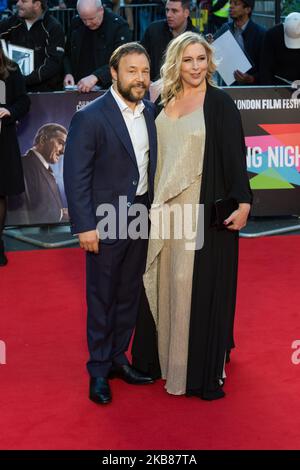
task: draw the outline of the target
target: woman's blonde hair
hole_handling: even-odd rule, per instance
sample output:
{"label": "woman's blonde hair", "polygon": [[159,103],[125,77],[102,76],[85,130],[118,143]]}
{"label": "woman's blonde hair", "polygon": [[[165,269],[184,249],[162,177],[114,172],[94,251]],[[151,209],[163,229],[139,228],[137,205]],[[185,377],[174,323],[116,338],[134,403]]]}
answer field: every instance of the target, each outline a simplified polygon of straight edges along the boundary
{"label": "woman's blonde hair", "polygon": [[216,70],[216,64],[214,60],[214,50],[201,34],[190,32],[186,32],[172,40],[167,49],[163,66],[161,68],[162,87],[161,98],[161,103],[165,106],[170,100],[178,95],[182,91],[183,87],[180,75],[180,71],[181,67],[183,54],[186,47],[192,44],[199,44],[203,46],[206,52],[208,64],[208,68],[206,78],[207,82],[212,86],[216,86],[213,79],[213,75]]}

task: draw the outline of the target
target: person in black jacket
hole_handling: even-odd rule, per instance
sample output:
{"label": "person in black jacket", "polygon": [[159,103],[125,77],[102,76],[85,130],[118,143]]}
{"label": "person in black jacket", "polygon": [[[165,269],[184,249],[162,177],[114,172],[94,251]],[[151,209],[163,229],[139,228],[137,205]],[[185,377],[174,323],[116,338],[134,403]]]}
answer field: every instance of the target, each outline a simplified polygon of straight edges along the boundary
{"label": "person in black jacket", "polygon": [[17,65],[5,56],[0,42],[0,247],[0,266],[7,265],[7,259],[4,251],[4,247],[2,237],[6,216],[7,208],[7,196],[21,194],[24,190],[24,184],[22,167],[18,142],[16,132],[16,121],[20,120],[28,111],[30,106],[30,101],[26,93],[24,79]]}
{"label": "person in black jacket", "polygon": [[252,68],[246,73],[236,70],[234,74],[236,81],[233,85],[257,85],[259,82],[259,76],[260,56],[263,42],[266,30],[261,26],[255,23],[251,18],[252,12],[255,5],[255,0],[230,0],[230,16],[232,21],[228,22],[221,28],[217,32],[214,36],[215,39],[220,36],[229,29],[232,33],[238,43],[245,53],[252,64]]}
{"label": "person in black jacket", "polygon": [[34,92],[40,92],[53,91],[61,89],[62,81],[62,64],[64,52],[64,43],[65,41],[63,29],[59,22],[51,16],[47,9],[47,0],[18,0],[17,6],[18,13],[0,22],[0,38],[9,43],[34,50],[34,70],[25,77],[27,91]]}
{"label": "person in black jacket", "polygon": [[300,79],[300,12],[292,12],[286,18],[284,24],[278,24],[268,30],[265,36],[262,50],[261,61],[261,83],[264,85],[284,85]]}
{"label": "person in black jacket", "polygon": [[168,0],[166,3],[166,19],[154,22],[149,25],[141,42],[149,54],[151,62],[151,80],[155,80],[159,78],[160,70],[162,63],[164,54],[170,41],[185,31],[190,31],[197,32],[197,29],[193,26],[189,16],[190,12],[190,0]]}
{"label": "person in black jacket", "polygon": [[101,0],[79,0],[77,4],[77,10],[79,15],[74,18],[71,24],[70,31],[66,46],[66,54],[64,62],[65,73],[64,82],[64,86],[74,86],[76,83],[80,92],[90,92],[95,85],[100,86],[102,88],[108,88],[111,83],[111,77],[109,67],[109,59],[114,50],[121,45],[131,41],[131,34],[127,22],[122,18],[102,6]]}

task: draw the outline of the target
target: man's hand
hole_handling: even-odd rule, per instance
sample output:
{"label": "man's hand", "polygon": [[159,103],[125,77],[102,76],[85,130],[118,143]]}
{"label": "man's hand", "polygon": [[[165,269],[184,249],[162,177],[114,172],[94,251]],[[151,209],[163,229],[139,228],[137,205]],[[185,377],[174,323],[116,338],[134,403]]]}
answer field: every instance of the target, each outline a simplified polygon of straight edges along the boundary
{"label": "man's hand", "polygon": [[227,229],[232,230],[241,230],[242,228],[246,226],[247,221],[251,206],[250,204],[246,203],[239,203],[239,208],[232,213],[224,222],[224,225],[227,226]]}
{"label": "man's hand", "polygon": [[236,70],[234,73],[235,80],[239,83],[244,84],[252,84],[255,82],[255,78],[252,75],[245,73],[240,72],[242,71]]}
{"label": "man's hand", "polygon": [[79,238],[80,246],[82,248],[86,251],[92,252],[96,254],[100,253],[99,252],[99,238],[98,233],[95,229],[90,231],[84,232],[78,234]]}
{"label": "man's hand", "polygon": [[63,81],[64,86],[75,86],[75,82],[74,78],[72,74],[66,74],[64,78],[64,83]]}
{"label": "man's hand", "polygon": [[0,108],[0,118],[8,117],[12,115],[11,114],[9,110],[5,108],[1,107]]}
{"label": "man's hand", "polygon": [[87,93],[91,91],[93,87],[97,84],[98,80],[98,78],[94,75],[93,74],[83,78],[79,81],[77,85],[79,93],[80,92]]}
{"label": "man's hand", "polygon": [[209,33],[205,35],[205,37],[206,41],[210,44],[212,44],[214,40],[213,34]]}

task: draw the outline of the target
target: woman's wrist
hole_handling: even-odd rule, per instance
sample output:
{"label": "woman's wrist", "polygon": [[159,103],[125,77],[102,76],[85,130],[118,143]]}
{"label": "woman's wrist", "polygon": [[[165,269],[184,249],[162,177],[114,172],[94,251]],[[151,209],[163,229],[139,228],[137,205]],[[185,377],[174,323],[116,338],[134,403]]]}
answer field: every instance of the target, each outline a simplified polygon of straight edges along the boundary
{"label": "woman's wrist", "polygon": [[245,212],[247,211],[249,212],[251,207],[250,203],[239,203],[239,209]]}

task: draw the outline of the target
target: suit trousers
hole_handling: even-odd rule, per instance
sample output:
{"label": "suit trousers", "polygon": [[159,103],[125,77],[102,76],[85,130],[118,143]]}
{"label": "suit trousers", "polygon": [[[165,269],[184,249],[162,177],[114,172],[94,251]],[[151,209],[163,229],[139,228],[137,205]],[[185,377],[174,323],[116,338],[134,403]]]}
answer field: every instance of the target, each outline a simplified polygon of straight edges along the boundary
{"label": "suit trousers", "polygon": [[[145,268],[147,253],[148,240],[139,238],[135,240],[129,238],[119,239],[112,243],[100,242],[99,254],[86,253],[86,288],[88,312],[87,317],[87,338],[90,357],[86,367],[91,377],[107,377],[113,365],[121,365],[128,364],[128,360],[125,354],[129,346],[130,341],[136,322],[143,282],[142,278]],[[143,203],[148,206],[148,194],[136,198],[134,202]]]}

